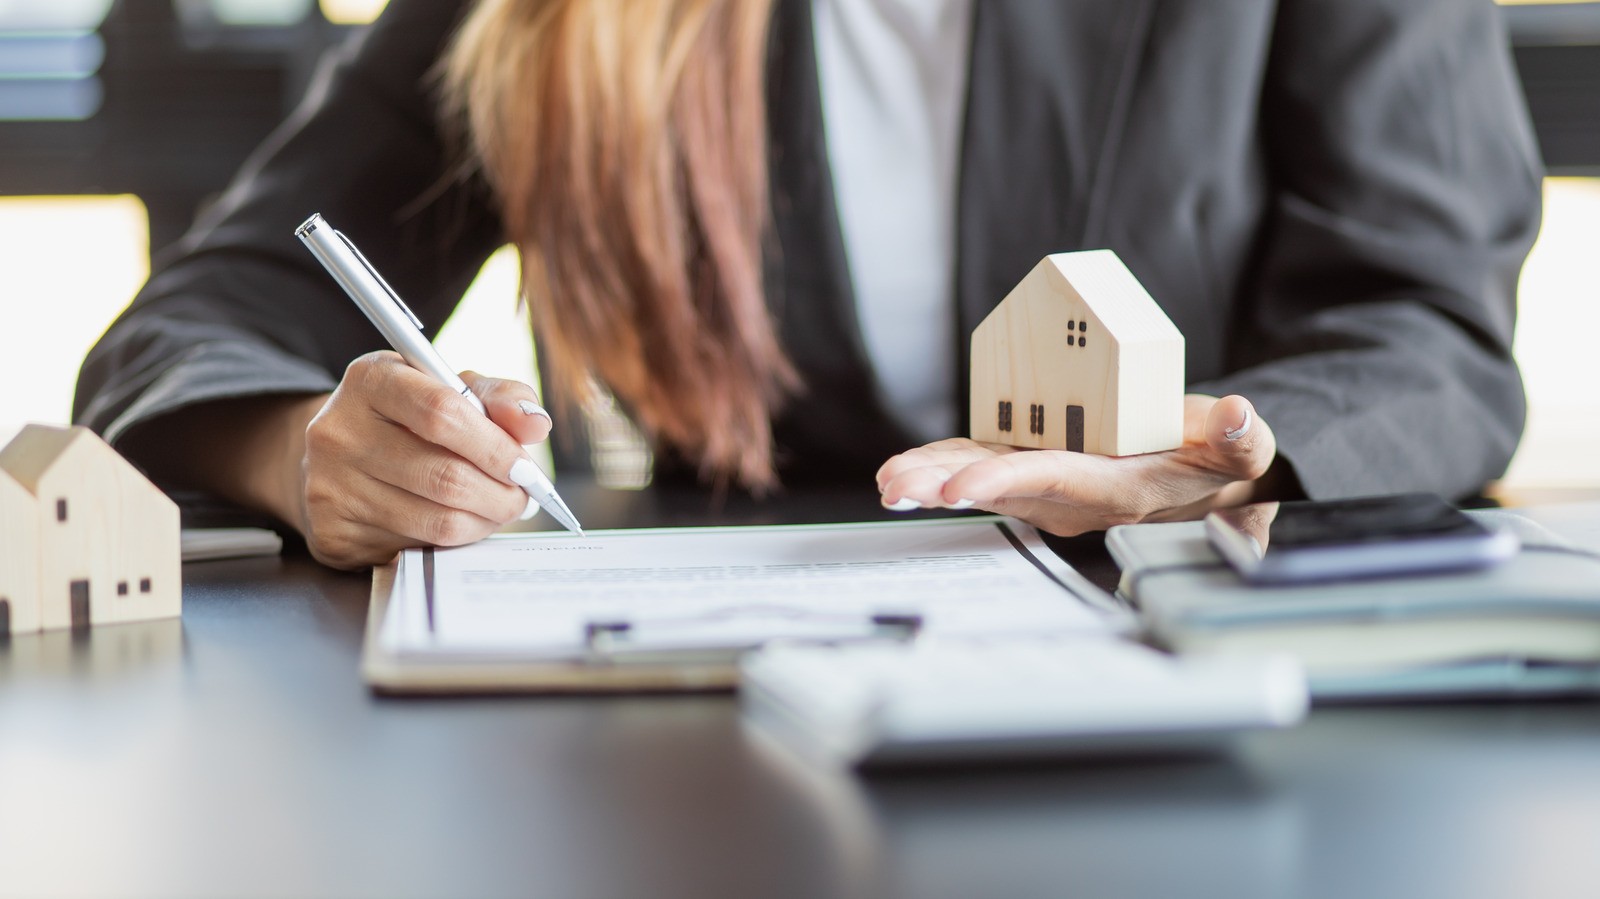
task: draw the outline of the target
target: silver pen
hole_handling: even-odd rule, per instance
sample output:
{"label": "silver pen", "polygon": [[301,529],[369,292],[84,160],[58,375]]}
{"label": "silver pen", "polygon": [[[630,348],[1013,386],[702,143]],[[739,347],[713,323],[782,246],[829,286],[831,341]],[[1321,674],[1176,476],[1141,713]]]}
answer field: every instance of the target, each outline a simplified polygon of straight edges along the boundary
{"label": "silver pen", "polygon": [[[313,214],[294,232],[408,364],[460,394],[481,413],[488,415],[485,406],[450,366],[441,357],[423,333],[423,325],[346,236],[336,230],[318,214]],[[509,477],[535,502],[571,532],[582,535],[583,530],[546,475],[531,460],[515,465]]]}

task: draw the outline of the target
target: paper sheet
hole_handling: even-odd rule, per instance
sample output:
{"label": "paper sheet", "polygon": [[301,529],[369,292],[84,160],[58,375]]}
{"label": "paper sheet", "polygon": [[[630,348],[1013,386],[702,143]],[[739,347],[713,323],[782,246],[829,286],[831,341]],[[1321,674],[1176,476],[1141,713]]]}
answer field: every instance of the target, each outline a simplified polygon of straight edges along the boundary
{"label": "paper sheet", "polygon": [[585,654],[590,624],[626,622],[661,643],[823,637],[869,628],[872,615],[917,615],[929,637],[1052,632],[1112,633],[1125,622],[1108,598],[1053,554],[1030,526],[1002,518],[971,518],[829,525],[596,531],[581,539],[562,533],[506,535],[461,548],[404,552],[382,637],[389,650],[405,655],[573,658]]}

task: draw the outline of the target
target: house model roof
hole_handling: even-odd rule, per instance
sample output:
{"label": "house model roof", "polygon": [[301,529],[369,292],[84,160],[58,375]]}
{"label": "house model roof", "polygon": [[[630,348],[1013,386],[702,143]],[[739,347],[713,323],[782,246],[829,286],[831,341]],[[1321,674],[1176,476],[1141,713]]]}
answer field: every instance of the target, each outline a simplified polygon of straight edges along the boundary
{"label": "house model roof", "polygon": [[7,473],[31,494],[37,496],[40,482],[48,471],[62,458],[73,445],[90,433],[82,429],[59,428],[33,424],[26,427],[0,451],[0,469]]}
{"label": "house model roof", "polygon": [[969,408],[970,435],[976,440],[1022,447],[1122,456],[1169,450],[1182,444],[1185,343],[1182,333],[1112,250],[1090,250],[1049,255],[1036,264],[976,328],[971,337]]}
{"label": "house model roof", "polygon": [[1099,320],[1117,339],[1130,341],[1182,339],[1181,333],[1117,255],[1110,249],[1050,255],[1044,260],[1051,271],[1052,281],[1057,274],[1065,281],[1066,286],[1084,302]]}

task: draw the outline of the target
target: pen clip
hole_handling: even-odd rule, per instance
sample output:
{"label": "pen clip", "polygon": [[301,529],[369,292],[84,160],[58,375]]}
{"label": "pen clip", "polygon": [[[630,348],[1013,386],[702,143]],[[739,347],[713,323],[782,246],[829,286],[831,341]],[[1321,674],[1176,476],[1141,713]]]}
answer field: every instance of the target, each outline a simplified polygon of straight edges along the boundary
{"label": "pen clip", "polygon": [[378,284],[382,286],[392,300],[419,331],[425,331],[423,324],[414,314],[382,276],[375,269],[357,247],[340,231],[334,228],[333,233],[352,253]]}

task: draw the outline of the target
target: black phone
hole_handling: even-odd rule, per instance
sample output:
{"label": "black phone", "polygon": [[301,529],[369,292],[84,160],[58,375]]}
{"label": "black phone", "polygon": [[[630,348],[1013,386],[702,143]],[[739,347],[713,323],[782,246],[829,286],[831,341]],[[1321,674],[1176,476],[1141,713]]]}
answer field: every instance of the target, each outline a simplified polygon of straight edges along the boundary
{"label": "black phone", "polygon": [[1516,536],[1509,531],[1486,526],[1432,494],[1406,494],[1337,500],[1254,504],[1210,513],[1205,521],[1209,542],[1240,575],[1250,582],[1280,584],[1416,574],[1487,567],[1508,559],[1520,549]]}

